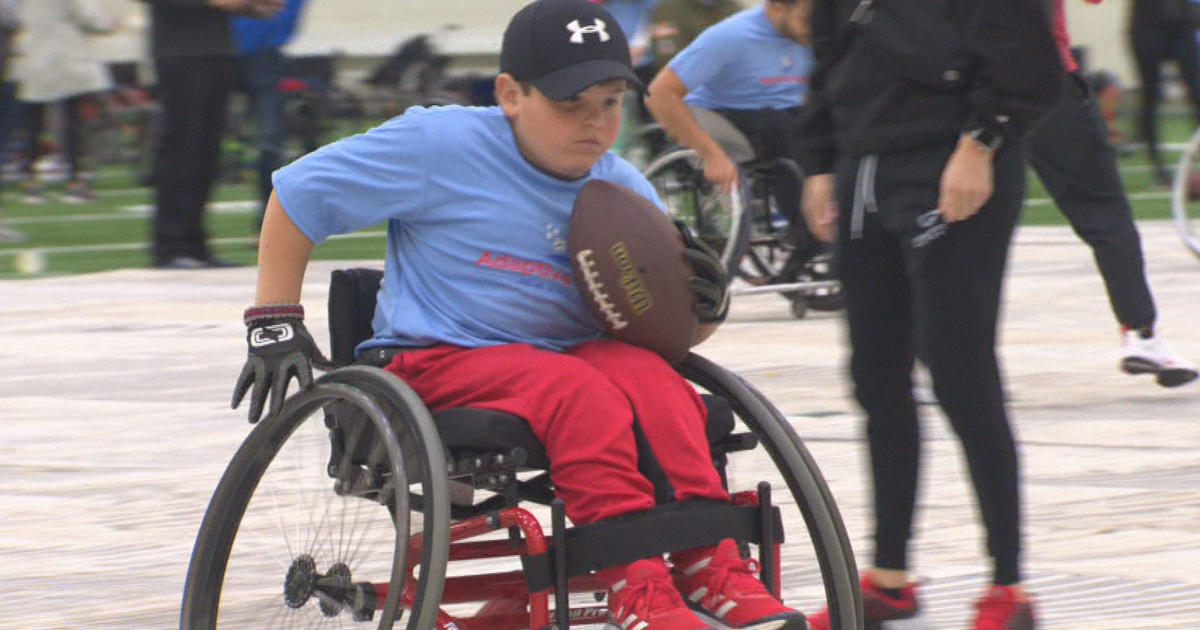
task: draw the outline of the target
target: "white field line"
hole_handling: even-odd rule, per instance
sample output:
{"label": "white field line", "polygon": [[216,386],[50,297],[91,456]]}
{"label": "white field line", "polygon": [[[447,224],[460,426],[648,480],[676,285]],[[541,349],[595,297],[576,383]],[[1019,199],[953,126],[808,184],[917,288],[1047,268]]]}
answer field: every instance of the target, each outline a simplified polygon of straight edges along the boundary
{"label": "white field line", "polygon": [[[45,254],[60,254],[111,251],[123,251],[143,249],[150,247],[148,242],[138,242],[134,243],[124,243],[93,245],[45,247],[32,247],[8,249],[0,249],[0,256],[11,256],[27,251],[35,251]],[[386,230],[371,230],[331,236],[326,240],[336,240],[370,238],[386,236]],[[221,244],[248,244],[254,241],[252,237],[209,238],[208,243]]]}
{"label": "white field line", "polygon": [[[5,223],[14,225],[25,224],[68,223],[109,220],[140,219],[147,217],[153,212],[155,206],[151,204],[138,204],[122,207],[118,213],[94,214],[81,214],[23,217],[16,217],[5,219]],[[208,211],[220,214],[250,214],[257,211],[261,205],[258,201],[248,200],[213,202],[208,205]]]}

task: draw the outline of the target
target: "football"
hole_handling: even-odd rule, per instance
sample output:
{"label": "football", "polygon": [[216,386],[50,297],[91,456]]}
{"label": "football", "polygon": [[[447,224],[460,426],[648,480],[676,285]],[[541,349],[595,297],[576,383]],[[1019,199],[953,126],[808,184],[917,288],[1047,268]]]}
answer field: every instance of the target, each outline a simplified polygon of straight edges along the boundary
{"label": "football", "polygon": [[584,185],[576,198],[568,229],[568,247],[575,283],[596,318],[613,338],[653,350],[674,364],[686,355],[697,333],[698,319],[693,311],[694,297],[686,285],[693,272],[685,258],[683,238],[663,211],[642,195],[621,185],[592,179]]}

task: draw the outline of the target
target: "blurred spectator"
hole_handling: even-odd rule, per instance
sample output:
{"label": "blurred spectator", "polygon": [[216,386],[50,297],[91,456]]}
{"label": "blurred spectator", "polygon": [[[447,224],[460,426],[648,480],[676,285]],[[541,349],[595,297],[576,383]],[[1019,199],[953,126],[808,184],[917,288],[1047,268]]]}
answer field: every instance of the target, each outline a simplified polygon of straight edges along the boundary
{"label": "blurred spectator", "polygon": [[631,58],[636,72],[645,85],[654,77],[650,65],[652,58],[649,47],[650,41],[649,25],[654,10],[662,0],[593,0],[596,4],[601,4],[615,19],[629,38]]}
{"label": "blurred spectator", "polygon": [[27,178],[23,185],[26,202],[41,203],[45,200],[34,164],[41,156],[41,139],[47,112],[56,106],[62,114],[62,148],[68,180],[63,194],[64,201],[81,202],[95,199],[81,173],[82,141],[80,107],[86,96],[110,89],[112,84],[107,69],[93,49],[89,35],[109,32],[116,28],[117,22],[97,0],[40,0],[18,2],[21,27],[12,75],[17,87],[17,97],[26,107],[27,146],[22,167]]}
{"label": "blurred spectator", "polygon": [[1194,34],[1200,8],[1186,0],[1133,0],[1131,4],[1130,25],[1130,37],[1141,85],[1142,99],[1139,121],[1141,133],[1146,143],[1157,181],[1160,186],[1170,187],[1171,178],[1168,168],[1163,164],[1158,145],[1157,111],[1162,98],[1161,81],[1161,66],[1164,61],[1171,60],[1176,61],[1196,122],[1200,125],[1200,51]]}
{"label": "blurred spectator", "polygon": [[[650,26],[652,13],[662,0],[592,0],[606,9],[618,23],[627,35],[630,46],[631,57],[635,73],[644,85],[649,85],[655,74],[654,58],[650,46]],[[623,153],[629,131],[653,120],[639,95],[631,92],[627,96],[625,112],[622,125],[622,132],[612,149],[618,153]]]}
{"label": "blurred spectator", "polygon": [[306,0],[286,0],[283,9],[269,19],[258,19],[235,15],[232,22],[235,45],[239,54],[241,87],[247,94],[255,125],[257,156],[257,184],[262,206],[257,215],[254,232],[260,232],[266,203],[272,191],[271,175],[281,164],[283,153],[282,141],[283,102],[279,87],[284,71],[284,56],[281,50],[293,37]]}
{"label": "blurred spectator", "polygon": [[[0,154],[2,156],[7,145],[7,135],[15,101],[13,83],[8,79],[7,70],[11,41],[19,26],[18,9],[18,0],[0,0]],[[14,243],[24,240],[24,234],[8,227],[0,219],[0,243]]]}
{"label": "blurred spectator", "polygon": [[229,262],[214,257],[208,246],[204,224],[204,212],[219,169],[220,148],[230,92],[237,70],[231,20],[233,14],[264,18],[273,16],[282,6],[282,0],[144,0],[151,8],[151,48],[157,79],[157,93],[162,107],[163,123],[155,164],[156,210],[153,223],[153,265],[158,268],[187,269],[231,266]]}
{"label": "blurred spectator", "polygon": [[651,15],[649,28],[650,52],[653,56],[653,70],[655,74],[677,53],[685,48],[706,28],[740,11],[744,8],[737,0],[661,0],[654,9]]}

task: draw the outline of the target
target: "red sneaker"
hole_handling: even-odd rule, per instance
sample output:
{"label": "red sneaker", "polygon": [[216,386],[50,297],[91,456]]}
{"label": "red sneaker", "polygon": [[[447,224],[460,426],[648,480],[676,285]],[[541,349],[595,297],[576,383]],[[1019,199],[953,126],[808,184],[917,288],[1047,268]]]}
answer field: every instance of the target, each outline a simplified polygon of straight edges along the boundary
{"label": "red sneaker", "polygon": [[1028,597],[1018,600],[1018,593],[1012,587],[995,585],[988,590],[985,596],[976,602],[977,615],[972,628],[976,630],[1034,630],[1036,626],[1032,602]]}
{"label": "red sneaker", "polygon": [[755,561],[742,558],[736,543],[730,538],[705,551],[691,550],[674,555],[675,567],[673,574],[675,585],[692,606],[728,628],[763,630],[805,630],[807,625],[803,614],[785,606],[768,591],[757,576],[758,568]]}
{"label": "red sneaker", "polygon": [[713,630],[686,605],[672,583],[668,569],[661,558],[650,558],[633,562],[625,567],[624,576],[610,585],[608,603],[610,624],[624,630]]}
{"label": "red sneaker", "polygon": [[[862,593],[865,628],[885,630],[917,630],[929,628],[921,614],[916,595],[916,583],[909,583],[899,590],[899,597],[893,597],[883,592],[874,583],[866,573],[860,577],[860,588]],[[829,610],[823,610],[809,618],[810,630],[830,630]]]}

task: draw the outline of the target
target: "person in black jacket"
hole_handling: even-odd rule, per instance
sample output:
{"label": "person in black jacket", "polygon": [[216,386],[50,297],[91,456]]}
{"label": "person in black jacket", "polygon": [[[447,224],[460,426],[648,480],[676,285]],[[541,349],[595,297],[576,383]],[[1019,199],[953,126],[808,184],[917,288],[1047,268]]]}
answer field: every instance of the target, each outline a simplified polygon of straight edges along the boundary
{"label": "person in black jacket", "polygon": [[1157,121],[1158,108],[1161,101],[1161,66],[1164,61],[1175,60],[1196,121],[1200,125],[1200,51],[1195,36],[1195,19],[1200,12],[1200,7],[1193,7],[1190,0],[1133,0],[1130,4],[1129,35],[1136,62],[1142,96],[1139,114],[1139,127],[1154,169],[1156,182],[1163,187],[1171,186],[1171,176],[1160,155]]}
{"label": "person in black jacket", "polygon": [[[875,510],[874,566],[863,574],[864,609],[869,622],[919,616],[915,585],[909,579],[908,551],[917,488],[920,441],[912,378],[915,357],[929,368],[935,393],[963,446],[994,563],[993,584],[978,602],[974,630],[1030,630],[1035,626],[1031,598],[1021,586],[1019,477],[1016,447],[1007,416],[995,347],[1002,282],[1010,240],[1024,199],[1023,136],[1058,100],[1063,74],[1043,0],[817,0],[812,17],[816,62],[802,138],[805,145],[804,213],[815,236],[836,242],[851,345],[850,370],[857,400],[866,413]],[[809,618],[814,630],[828,627],[826,614]]]}
{"label": "person in black jacket", "polygon": [[210,252],[203,223],[205,207],[219,171],[220,146],[229,95],[237,73],[236,56],[230,22],[231,13],[257,17],[269,17],[281,8],[283,0],[142,0],[151,6],[151,50],[154,61],[157,97],[162,106],[163,124],[155,158],[156,211],[153,222],[152,264],[157,268],[184,269],[229,266]]}

